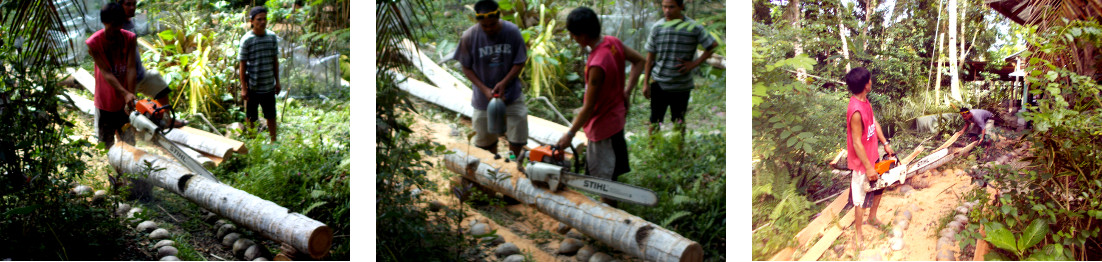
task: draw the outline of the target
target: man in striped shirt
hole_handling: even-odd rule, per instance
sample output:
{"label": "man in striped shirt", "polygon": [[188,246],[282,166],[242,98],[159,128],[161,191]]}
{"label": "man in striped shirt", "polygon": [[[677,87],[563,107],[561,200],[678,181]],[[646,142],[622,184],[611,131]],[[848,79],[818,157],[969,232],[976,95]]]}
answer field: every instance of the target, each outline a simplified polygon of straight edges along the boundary
{"label": "man in striped shirt", "polygon": [[[690,96],[690,91],[694,88],[691,75],[692,70],[711,56],[713,50],[718,44],[700,24],[696,24],[694,20],[683,15],[684,5],[684,0],[662,0],[662,8],[665,19],[656,22],[651,28],[651,32],[645,47],[647,52],[645,74],[644,96],[651,100],[650,132],[654,133],[655,125],[663,121],[667,108],[671,110],[671,122],[678,123],[683,123],[685,114]],[[705,46],[705,51],[701,57],[693,59],[697,49],[697,45]],[[681,20],[671,25],[664,25],[673,20]],[[684,125],[679,130],[684,133]],[[631,93],[630,89],[625,92]]]}
{"label": "man in striped shirt", "polygon": [[278,68],[278,38],[272,31],[266,30],[267,18],[267,9],[263,7],[254,7],[249,13],[249,19],[251,23],[252,29],[244,35],[241,41],[239,53],[239,75],[242,86],[241,95],[245,100],[246,106],[246,120],[250,129],[254,127],[253,123],[258,117],[257,106],[261,107],[267,121],[267,125],[271,141],[275,142],[277,138],[275,95],[281,91]]}

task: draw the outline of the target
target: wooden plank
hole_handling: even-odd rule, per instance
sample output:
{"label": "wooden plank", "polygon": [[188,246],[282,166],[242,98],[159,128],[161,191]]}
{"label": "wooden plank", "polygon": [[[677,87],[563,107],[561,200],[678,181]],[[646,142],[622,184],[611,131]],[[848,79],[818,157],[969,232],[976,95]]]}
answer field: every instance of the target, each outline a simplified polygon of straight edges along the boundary
{"label": "wooden plank", "polygon": [[771,261],[792,261],[793,259],[793,253],[795,252],[795,248],[791,247],[786,247],[777,253],[772,257],[768,260]]}
{"label": "wooden plank", "polygon": [[181,130],[192,134],[210,138],[211,139],[229,145],[233,148],[233,152],[241,154],[248,154],[248,149],[243,142],[235,140],[222,136],[217,135],[206,131],[185,126],[186,127],[178,128]]}
{"label": "wooden plank", "polygon": [[919,145],[920,146],[916,147],[912,153],[906,157],[900,162],[900,166],[905,166],[911,162],[912,160],[918,156],[918,154],[922,152],[924,148],[923,146]]}
{"label": "wooden plank", "polygon": [[199,152],[201,155],[209,159],[214,166],[217,166],[224,162],[224,159],[220,157],[209,154],[203,152]]}
{"label": "wooden plank", "polygon": [[95,79],[93,75],[86,70],[82,68],[67,68],[67,72],[69,72],[74,78],[78,84],[82,85],[85,89],[94,94],[95,92]]}
{"label": "wooden plank", "polygon": [[848,202],[850,195],[850,189],[847,188],[830,204],[820,212],[819,216],[810,223],[796,235],[798,246],[803,246],[812,238],[816,236],[837,217]]}
{"label": "wooden plank", "polygon": [[76,107],[81,111],[90,115],[94,115],[96,109],[93,101],[85,98],[80,95],[70,91],[66,91],[66,93],[73,101]]}
{"label": "wooden plank", "polygon": [[948,147],[953,143],[962,135],[964,130],[960,131],[959,131],[953,136],[936,149],[931,151],[934,152],[944,149]]}
{"label": "wooden plank", "polygon": [[854,209],[850,208],[849,210],[839,223],[842,227],[835,225],[828,229],[824,235],[804,256],[800,258],[800,261],[817,261],[822,255],[841,234],[843,230],[853,223],[854,217]]}

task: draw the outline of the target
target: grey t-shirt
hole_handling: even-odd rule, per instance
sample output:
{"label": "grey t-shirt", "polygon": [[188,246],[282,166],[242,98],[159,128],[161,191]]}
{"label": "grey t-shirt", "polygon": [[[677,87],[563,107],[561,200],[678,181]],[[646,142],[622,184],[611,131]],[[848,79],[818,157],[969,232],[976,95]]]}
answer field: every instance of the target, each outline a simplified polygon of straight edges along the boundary
{"label": "grey t-shirt", "polygon": [[985,129],[986,122],[994,117],[993,113],[989,111],[981,109],[971,109],[969,110],[972,115],[972,123],[975,125],[969,129],[969,133],[976,134],[981,134],[984,127]]}
{"label": "grey t-shirt", "polygon": [[[493,36],[488,35],[476,24],[464,32],[461,38],[456,58],[463,67],[472,69],[483,84],[492,89],[497,83],[504,79],[514,65],[523,64],[527,59],[525,43],[518,27],[511,22],[500,20],[502,28]],[[504,101],[509,105],[521,96],[521,82],[519,77],[508,84],[504,92]],[[471,103],[474,108],[480,110],[486,110],[488,99],[478,88],[472,85],[473,94]]]}

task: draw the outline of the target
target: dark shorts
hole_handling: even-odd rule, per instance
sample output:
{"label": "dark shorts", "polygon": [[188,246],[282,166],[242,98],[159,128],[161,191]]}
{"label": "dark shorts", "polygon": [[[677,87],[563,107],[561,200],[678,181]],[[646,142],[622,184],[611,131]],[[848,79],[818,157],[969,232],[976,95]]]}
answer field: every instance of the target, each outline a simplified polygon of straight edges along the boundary
{"label": "dark shorts", "polygon": [[259,106],[263,111],[265,119],[271,120],[276,118],[275,93],[263,94],[258,94],[250,92],[249,91],[246,103],[246,119],[251,122],[256,121],[258,116],[257,107]]}
{"label": "dark shorts", "polygon": [[670,92],[662,90],[657,82],[650,83],[651,99],[651,107],[650,124],[659,123],[663,121],[666,113],[667,107],[670,109],[671,117],[671,122],[677,123],[684,120],[684,118],[691,93],[691,91],[674,92]]}
{"label": "dark shorts", "polygon": [[125,111],[120,111],[114,112],[102,110],[97,108],[96,122],[97,134],[99,141],[105,143],[106,148],[110,148],[115,143],[116,133],[120,133],[124,141],[133,144],[134,142],[133,137],[128,134],[125,134],[122,129],[124,125],[129,123],[129,118]]}

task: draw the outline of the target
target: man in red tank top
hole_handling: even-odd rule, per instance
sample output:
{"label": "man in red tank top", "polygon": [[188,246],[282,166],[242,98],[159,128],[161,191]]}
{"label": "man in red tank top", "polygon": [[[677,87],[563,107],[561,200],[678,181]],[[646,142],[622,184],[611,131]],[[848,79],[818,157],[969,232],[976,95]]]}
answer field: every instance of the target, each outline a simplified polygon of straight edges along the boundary
{"label": "man in red tank top", "polygon": [[860,248],[860,240],[862,236],[863,208],[871,208],[867,223],[876,226],[881,224],[876,218],[876,211],[881,198],[879,191],[868,192],[871,182],[879,179],[872,160],[878,157],[877,141],[883,141],[885,151],[891,155],[895,155],[875,118],[868,96],[871,91],[871,73],[863,67],[858,67],[850,71],[845,78],[848,89],[853,95],[850,99],[846,115],[847,136],[847,163],[851,170],[851,195],[855,208],[855,215],[854,226],[856,230],[854,237],[855,255]]}
{"label": "man in red tank top", "polygon": [[[630,171],[626,141],[624,136],[627,96],[634,87],[643,69],[645,58],[638,52],[623,45],[620,40],[612,36],[601,36],[601,27],[599,18],[593,10],[586,7],[578,7],[567,16],[567,28],[573,40],[581,46],[590,48],[585,70],[586,87],[581,112],[577,114],[568,132],[561,137],[557,145],[563,148],[568,147],[576,131],[583,129],[588,139],[586,154],[587,175],[605,178],[615,181],[618,176]],[[624,74],[627,62],[632,62],[630,76],[626,79]],[[614,207],[616,203],[610,199],[601,196],[601,201]]]}

